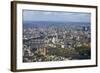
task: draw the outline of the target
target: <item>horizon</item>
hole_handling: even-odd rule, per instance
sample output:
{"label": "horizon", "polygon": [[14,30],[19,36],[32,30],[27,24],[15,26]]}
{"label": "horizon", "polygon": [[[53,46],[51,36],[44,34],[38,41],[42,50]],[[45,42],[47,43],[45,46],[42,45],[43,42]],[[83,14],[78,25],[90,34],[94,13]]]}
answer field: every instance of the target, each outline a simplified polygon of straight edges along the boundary
{"label": "horizon", "polygon": [[55,22],[60,23],[58,22],[63,23],[92,23],[90,22],[79,22],[67,21],[35,21],[29,20],[31,21],[22,21],[25,22]]}

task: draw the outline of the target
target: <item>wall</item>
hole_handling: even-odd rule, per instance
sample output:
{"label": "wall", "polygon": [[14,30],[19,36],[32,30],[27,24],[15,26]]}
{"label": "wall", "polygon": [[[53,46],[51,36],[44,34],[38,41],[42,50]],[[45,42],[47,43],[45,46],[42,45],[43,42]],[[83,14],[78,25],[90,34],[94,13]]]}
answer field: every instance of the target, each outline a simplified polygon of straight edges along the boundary
{"label": "wall", "polygon": [[[0,0],[0,73],[14,73],[10,71],[10,7],[11,9],[10,5],[10,1],[12,0]],[[51,73],[55,72],[60,73],[67,73],[65,72],[70,73],[88,73],[86,72],[95,73],[93,72],[98,73],[100,72],[100,64],[98,67],[86,68],[69,69],[56,70],[52,70],[48,71],[50,70],[44,71],[35,71],[34,73]],[[92,5],[99,5],[98,2],[99,4],[99,0],[98,1],[96,0],[32,0],[34,1],[53,2],[62,3],[77,4]],[[100,31],[100,25],[98,25],[98,31]],[[100,52],[100,51],[99,47],[100,47],[99,45],[98,48],[98,52]],[[99,32],[98,37],[100,37],[100,33]],[[98,44],[99,42],[100,38],[98,38]],[[100,63],[100,56],[99,58],[99,65]],[[32,73],[34,72],[25,72],[28,73]],[[100,53],[97,54],[100,55]],[[100,13],[100,10],[99,11]]]}

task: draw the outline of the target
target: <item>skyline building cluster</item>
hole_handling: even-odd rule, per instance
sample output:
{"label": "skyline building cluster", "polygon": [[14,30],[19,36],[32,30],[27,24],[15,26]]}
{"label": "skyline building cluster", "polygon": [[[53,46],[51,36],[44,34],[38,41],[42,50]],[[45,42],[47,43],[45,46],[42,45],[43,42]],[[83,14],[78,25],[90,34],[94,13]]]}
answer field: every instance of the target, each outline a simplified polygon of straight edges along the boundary
{"label": "skyline building cluster", "polygon": [[[54,53],[56,54],[49,54],[51,53],[55,50],[53,50],[54,48],[57,52],[58,48],[60,48],[60,51],[64,49],[65,49],[66,52],[67,49],[71,49],[75,51],[76,49],[74,48],[78,47],[85,46],[89,47],[90,50],[91,46],[90,48],[91,36],[91,31],[90,26],[86,25],[87,26],[79,25],[80,26],[72,24],[75,26],[70,25],[70,24],[65,26],[59,27],[60,26],[56,26],[52,24],[52,26],[48,26],[47,28],[47,26],[42,28],[43,27],[28,27],[23,29],[23,61],[26,62],[32,62],[45,61],[49,61],[48,57],[50,57],[54,56],[56,58],[51,59],[51,61],[55,60],[57,57],[58,59],[57,58],[58,62],[60,60],[65,60],[71,58],[69,59],[74,59],[70,56],[71,57],[66,57],[66,55],[64,56],[58,56],[58,54]],[[39,56],[37,55],[41,55],[40,59],[39,57],[35,57],[37,56]],[[78,58],[76,57],[76,59],[80,59]],[[87,57],[90,58],[90,57],[91,56]],[[59,24],[62,25],[64,24]],[[34,24],[33,22],[32,24]],[[85,59],[84,57],[83,59]]]}

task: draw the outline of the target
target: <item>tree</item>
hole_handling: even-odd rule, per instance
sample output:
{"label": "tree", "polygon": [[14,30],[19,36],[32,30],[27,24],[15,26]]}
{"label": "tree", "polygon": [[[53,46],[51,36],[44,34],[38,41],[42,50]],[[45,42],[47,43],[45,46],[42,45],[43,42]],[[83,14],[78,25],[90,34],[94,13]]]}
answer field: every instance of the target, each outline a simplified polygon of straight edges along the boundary
{"label": "tree", "polygon": [[71,58],[75,56],[76,55],[76,51],[74,49],[62,48],[50,48],[53,49],[48,51],[48,55],[53,55],[60,56],[68,58],[70,57]]}
{"label": "tree", "polygon": [[86,46],[82,45],[83,46],[77,47],[74,49],[79,53],[79,57],[77,58],[82,59],[89,59],[91,55],[91,51],[90,46]]}

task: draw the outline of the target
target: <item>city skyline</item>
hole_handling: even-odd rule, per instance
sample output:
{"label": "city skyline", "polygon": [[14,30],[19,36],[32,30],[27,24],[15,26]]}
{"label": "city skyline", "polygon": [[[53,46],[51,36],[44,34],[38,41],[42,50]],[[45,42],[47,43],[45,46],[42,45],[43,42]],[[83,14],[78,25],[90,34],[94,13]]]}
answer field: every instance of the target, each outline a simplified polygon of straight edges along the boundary
{"label": "city skyline", "polygon": [[36,11],[28,10],[23,10],[23,44],[23,62],[36,62],[53,61],[59,61],[76,60],[91,59],[91,26],[90,19],[91,15],[90,13],[86,13],[68,12],[47,11],[43,11],[35,10]]}

